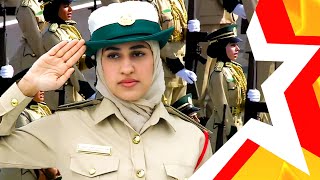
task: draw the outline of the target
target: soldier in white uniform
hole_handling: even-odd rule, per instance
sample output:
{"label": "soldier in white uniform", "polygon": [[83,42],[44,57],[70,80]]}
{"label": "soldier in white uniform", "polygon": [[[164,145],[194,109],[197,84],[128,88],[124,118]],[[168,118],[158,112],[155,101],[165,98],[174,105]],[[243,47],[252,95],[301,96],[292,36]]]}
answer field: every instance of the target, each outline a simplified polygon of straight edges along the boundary
{"label": "soldier in white uniform", "polygon": [[[121,3],[115,3],[97,9],[89,16],[89,27],[91,34],[91,40],[87,42],[85,48],[83,39],[60,43],[40,58],[18,84],[14,84],[0,99],[0,130],[1,140],[0,167],[57,167],[65,179],[70,180],[99,179],[104,180],[115,179],[122,180],[135,179],[158,180],[189,178],[211,155],[211,150],[206,132],[199,129],[200,125],[189,118],[181,119],[173,108],[165,107],[160,100],[165,89],[164,76],[160,55],[160,48],[164,47],[174,29],[161,30],[158,21],[158,16],[154,6],[146,2],[132,1]],[[16,117],[39,89],[52,90],[62,85],[69,78],[73,71],[73,66],[85,51],[87,46],[87,54],[96,54],[97,66],[97,89],[103,97],[101,100],[95,100],[66,105],[63,110],[56,112],[52,115],[13,131]],[[24,157],[19,159],[15,157]]]}

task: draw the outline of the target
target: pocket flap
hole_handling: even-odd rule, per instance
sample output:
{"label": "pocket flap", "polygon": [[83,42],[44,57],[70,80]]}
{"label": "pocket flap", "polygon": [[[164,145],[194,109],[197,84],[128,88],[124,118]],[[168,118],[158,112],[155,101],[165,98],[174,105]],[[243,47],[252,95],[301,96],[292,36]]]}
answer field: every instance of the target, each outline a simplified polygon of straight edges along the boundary
{"label": "pocket flap", "polygon": [[117,171],[119,166],[119,158],[111,156],[106,156],[91,154],[76,154],[71,157],[70,169],[75,172],[84,176],[91,177],[93,177],[112,172]]}
{"label": "pocket flap", "polygon": [[190,166],[183,165],[171,164],[164,164],[164,165],[167,175],[171,177],[176,179],[183,180],[189,178],[193,173],[193,168]]}

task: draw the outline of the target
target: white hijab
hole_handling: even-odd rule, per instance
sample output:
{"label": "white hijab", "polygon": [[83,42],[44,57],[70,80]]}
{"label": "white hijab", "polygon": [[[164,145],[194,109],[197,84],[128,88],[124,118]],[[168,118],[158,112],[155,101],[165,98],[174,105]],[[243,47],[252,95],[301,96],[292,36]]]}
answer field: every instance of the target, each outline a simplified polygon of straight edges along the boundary
{"label": "white hijab", "polygon": [[163,94],[165,89],[164,75],[161,58],[160,57],[160,50],[158,42],[154,41],[146,41],[150,46],[153,53],[154,62],[152,84],[150,88],[144,96],[140,99],[136,101],[132,102],[122,100],[117,97],[111,93],[105,81],[101,62],[102,56],[102,50],[100,49],[97,53],[97,82],[96,89],[106,98],[113,102],[120,112],[123,117],[131,126],[135,131],[140,132],[143,126],[148,120],[154,111],[154,107],[160,103]]}

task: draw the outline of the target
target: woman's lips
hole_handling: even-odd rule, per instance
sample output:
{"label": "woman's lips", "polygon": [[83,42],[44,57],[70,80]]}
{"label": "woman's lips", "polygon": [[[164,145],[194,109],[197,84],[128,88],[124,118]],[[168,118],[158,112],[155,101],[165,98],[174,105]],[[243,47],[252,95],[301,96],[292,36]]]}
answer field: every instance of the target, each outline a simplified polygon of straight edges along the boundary
{"label": "woman's lips", "polygon": [[125,87],[132,87],[136,85],[139,81],[134,79],[125,79],[121,81],[120,80],[119,84]]}

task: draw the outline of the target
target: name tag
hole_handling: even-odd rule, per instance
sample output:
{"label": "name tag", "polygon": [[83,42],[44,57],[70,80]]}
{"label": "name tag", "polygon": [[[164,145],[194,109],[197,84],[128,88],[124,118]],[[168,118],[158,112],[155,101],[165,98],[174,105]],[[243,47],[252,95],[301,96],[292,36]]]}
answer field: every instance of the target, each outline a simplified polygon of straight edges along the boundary
{"label": "name tag", "polygon": [[78,144],[77,148],[77,152],[92,153],[98,154],[102,154],[110,156],[111,155],[111,151],[112,147],[110,146],[93,145],[89,144]]}

